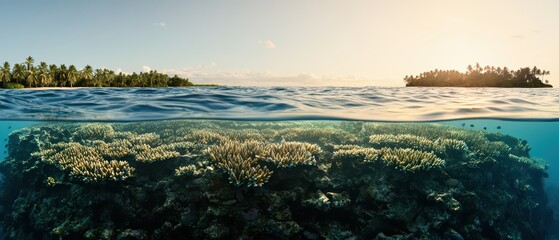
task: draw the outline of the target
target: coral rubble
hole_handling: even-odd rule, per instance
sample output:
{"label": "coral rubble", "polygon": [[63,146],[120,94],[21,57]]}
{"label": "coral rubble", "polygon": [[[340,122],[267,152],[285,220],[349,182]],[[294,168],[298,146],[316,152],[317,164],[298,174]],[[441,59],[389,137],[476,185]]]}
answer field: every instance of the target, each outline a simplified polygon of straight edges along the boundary
{"label": "coral rubble", "polygon": [[14,131],[8,138],[9,157],[0,163],[0,223],[5,239],[544,239],[551,215],[543,188],[543,180],[547,175],[545,162],[530,157],[527,142],[507,135],[482,131],[475,131],[438,124],[412,124],[317,121],[294,122],[192,121],[181,120],[121,123],[62,123],[42,124]]}

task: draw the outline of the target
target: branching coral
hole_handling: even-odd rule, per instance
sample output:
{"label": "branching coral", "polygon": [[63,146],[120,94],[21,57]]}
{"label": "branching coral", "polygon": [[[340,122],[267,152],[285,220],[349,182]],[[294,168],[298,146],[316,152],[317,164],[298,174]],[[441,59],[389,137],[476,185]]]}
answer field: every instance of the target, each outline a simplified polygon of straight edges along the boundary
{"label": "branching coral", "polygon": [[315,165],[316,163],[315,155],[322,153],[321,149],[318,145],[314,144],[305,143],[297,142],[282,142],[278,144],[270,144],[265,147],[264,152],[260,157],[266,160],[276,164],[280,168],[297,166],[298,165]]}
{"label": "branching coral", "polygon": [[212,130],[208,129],[203,129],[201,130],[193,130],[188,132],[183,138],[186,142],[187,141],[203,144],[216,144],[225,142],[230,139]]}
{"label": "branching coral", "polygon": [[380,151],[380,158],[386,165],[393,166],[397,169],[408,172],[413,172],[423,170],[428,170],[440,168],[444,167],[445,161],[437,157],[434,153],[424,152],[412,149],[405,149],[399,148],[395,149],[389,148],[381,148]]}
{"label": "branching coral", "polygon": [[131,132],[124,132],[124,137],[134,145],[144,145],[144,144],[152,146],[158,145],[161,143],[160,138],[160,136],[154,133],[135,134],[136,133],[126,134]]}
{"label": "branching coral", "polygon": [[71,171],[70,175],[81,179],[82,181],[86,182],[115,181],[124,180],[129,177],[133,174],[134,170],[126,161],[120,161],[112,160],[110,161],[106,161],[88,162],[84,161],[76,162],[76,164],[71,166],[72,171]]}
{"label": "branching coral", "polygon": [[547,168],[548,170],[549,165],[542,160],[531,158],[526,157],[522,157],[511,154],[509,154],[509,158],[514,161],[519,162],[519,163],[528,165],[530,168],[535,169],[541,171],[545,171]]}
{"label": "branching coral", "polygon": [[411,134],[429,139],[436,139],[440,137],[449,138],[456,138],[454,137],[449,137],[456,134],[463,134],[469,131],[459,129],[447,125],[437,124],[425,124],[403,123],[363,123],[361,131],[359,134],[368,137],[375,134],[391,134],[395,135],[404,134]]}
{"label": "branching coral", "polygon": [[207,173],[212,174],[210,173],[214,172],[214,168],[210,163],[208,160],[199,160],[195,162],[191,162],[190,164],[183,166],[179,166],[179,167],[175,169],[175,176],[179,177],[184,176],[190,176],[197,177]]}
{"label": "branching coral", "polygon": [[236,186],[262,186],[273,173],[266,168],[257,164],[258,159],[274,163],[279,168],[291,167],[301,165],[312,165],[316,164],[315,156],[323,152],[318,145],[306,143],[292,142],[283,142],[276,144],[268,144],[257,141],[238,142],[230,140],[225,143],[207,148],[205,152],[213,163],[219,168],[224,170],[229,176],[229,181]]}
{"label": "branching coral", "polygon": [[118,161],[114,160],[110,161],[105,161],[96,149],[91,147],[86,147],[79,144],[73,144],[65,149],[53,155],[47,154],[43,156],[47,157],[43,160],[48,163],[53,164],[64,170],[68,170],[71,176],[85,182],[114,181],[123,180],[133,175],[134,169],[125,161]]}
{"label": "branching coral", "polygon": [[216,132],[232,140],[241,141],[247,141],[251,140],[256,141],[264,141],[266,140],[264,136],[258,130],[254,129],[229,129],[225,130],[217,131]]}
{"label": "branching coral", "polygon": [[114,159],[118,159],[133,155],[136,153],[133,148],[133,144],[129,141],[125,139],[115,139],[113,142],[107,143],[103,141],[93,141],[93,145],[104,158]]}
{"label": "branching coral", "polygon": [[354,143],[357,139],[354,135],[338,129],[332,128],[322,128],[314,127],[308,126],[310,127],[304,127],[286,128],[278,131],[276,135],[276,139],[288,141],[301,141],[305,142],[322,144],[333,143],[337,144]]}
{"label": "branching coral", "polygon": [[381,161],[382,163],[404,171],[413,172],[421,170],[427,170],[435,168],[440,168],[444,165],[445,161],[439,158],[433,153],[429,152],[425,152],[407,148],[383,148],[379,149],[347,146],[342,147],[342,149],[338,150],[333,153],[333,160],[350,161],[362,161],[368,163],[373,163]]}
{"label": "branching coral", "polygon": [[373,147],[383,148],[381,147],[394,148],[410,148],[416,150],[428,152],[432,152],[438,155],[442,154],[444,148],[440,145],[424,137],[417,136],[409,134],[400,134],[396,135],[388,134],[377,134],[369,136],[369,141]]}
{"label": "branching coral", "polygon": [[348,144],[346,145],[334,145],[333,148],[334,151],[343,150],[348,150],[362,148],[361,146],[352,144]]}
{"label": "branching coral", "polygon": [[250,187],[261,186],[267,182],[272,173],[273,172],[265,167],[260,166],[256,163],[258,156],[262,155],[264,148],[264,144],[256,141],[250,141],[242,143],[234,141],[227,141],[225,143],[207,148],[205,152],[213,163],[228,174],[229,182],[236,186],[245,186]]}
{"label": "branching coral", "polygon": [[482,144],[477,144],[473,146],[471,150],[482,156],[495,157],[503,157],[507,156],[507,154],[511,149],[508,145],[503,142],[499,141],[487,141]]}
{"label": "branching coral", "polygon": [[484,136],[484,132],[480,131],[473,131],[454,127],[442,124],[416,124],[408,123],[410,124],[394,123],[364,123],[360,135],[364,135],[369,136],[375,134],[391,134],[395,135],[404,134],[411,134],[429,139],[436,139],[440,138],[449,139],[455,139],[464,141],[469,146],[471,146],[488,141],[487,137]]}
{"label": "branching coral", "polygon": [[186,166],[182,166],[176,169],[175,170],[175,176],[181,177],[179,176],[197,176],[202,174],[203,172],[200,170],[194,165],[188,165]]}
{"label": "branching coral", "polygon": [[141,162],[146,162],[150,163],[158,161],[161,161],[169,159],[178,157],[180,155],[179,153],[175,151],[171,151],[161,147],[152,148],[148,145],[143,144],[145,145],[140,145],[135,148],[137,152],[135,156],[136,161]]}
{"label": "branching coral", "polygon": [[379,154],[379,150],[373,148],[369,148],[355,147],[357,148],[342,149],[338,150],[333,153],[333,160],[348,161],[357,161],[372,162],[378,160]]}
{"label": "branching coral", "polygon": [[[0,165],[3,181],[0,205],[4,205],[6,216],[1,223],[14,239],[24,238],[31,231],[47,238],[72,238],[103,239],[136,237],[165,239],[180,236],[191,239],[260,237],[321,239],[374,238],[470,239],[525,236],[544,240],[544,224],[549,215],[542,187],[547,165],[529,157],[526,144],[513,137],[441,125],[423,124],[386,124],[321,122],[174,121],[129,123],[111,123],[109,128],[95,125],[85,127],[80,124],[61,124],[54,127],[42,126],[20,131],[9,138],[9,156]],[[110,184],[108,186],[92,186],[83,182]],[[368,142],[372,138],[382,138],[382,141]],[[530,213],[530,219],[523,219],[524,213]],[[345,133],[352,135],[342,141]],[[105,219],[121,221],[107,223]],[[393,228],[395,221],[402,226]],[[154,218],[159,223],[152,227]]]}
{"label": "branching coral", "polygon": [[[447,151],[461,151],[467,146],[468,151],[481,157],[488,157],[498,159],[502,159],[507,157],[507,153],[510,152],[513,146],[519,153],[526,154],[529,147],[526,146],[525,141],[521,141],[513,137],[482,131],[475,131],[463,129],[441,124],[392,124],[370,123],[365,123],[359,135],[374,134],[411,134],[428,139],[446,139],[439,143],[448,144],[445,147]],[[507,143],[499,140],[506,139]],[[461,141],[465,143],[463,144],[455,141]]]}
{"label": "branching coral", "polygon": [[468,150],[468,146],[467,145],[464,141],[455,139],[446,139],[440,138],[435,141],[435,144],[441,145],[447,151],[445,152],[454,153],[462,153],[467,151]]}
{"label": "branching coral", "polygon": [[181,154],[186,154],[196,147],[196,144],[195,144],[191,142],[175,142],[173,143],[160,145],[158,148],[165,149],[163,150],[175,151],[179,152]]}
{"label": "branching coral", "polygon": [[79,140],[103,140],[111,138],[115,136],[115,132],[111,124],[101,123],[88,123],[79,125],[79,130],[75,131],[73,135],[74,139]]}

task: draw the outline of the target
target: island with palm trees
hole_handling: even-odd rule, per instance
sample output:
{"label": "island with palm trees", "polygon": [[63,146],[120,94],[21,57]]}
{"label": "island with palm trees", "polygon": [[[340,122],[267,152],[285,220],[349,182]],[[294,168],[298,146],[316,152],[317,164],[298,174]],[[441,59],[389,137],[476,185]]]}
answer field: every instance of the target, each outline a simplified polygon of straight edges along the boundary
{"label": "island with palm trees", "polygon": [[474,66],[468,65],[466,74],[455,70],[440,70],[436,69],[432,71],[422,73],[416,76],[411,75],[404,78],[407,87],[425,86],[428,87],[504,87],[527,88],[533,88],[552,87],[547,80],[543,81],[541,80],[551,72],[545,70],[539,69],[535,66],[533,68],[527,67],[516,70],[510,70],[506,67],[499,67],[487,66],[482,68],[478,63]]}
{"label": "island with palm trees", "polygon": [[34,65],[35,61],[30,55],[23,63],[16,63],[11,66],[10,62],[5,62],[0,68],[0,78],[2,82],[2,87],[11,89],[18,88],[68,87],[175,87],[198,86],[216,86],[214,85],[204,85],[194,84],[187,79],[179,77],[176,75],[170,77],[166,74],[153,70],[146,72],[127,74],[121,72],[117,73],[108,69],[93,69],[89,64],[80,70],[73,65],[66,66],[65,64],[57,65],[44,62],[40,62],[39,65]]}

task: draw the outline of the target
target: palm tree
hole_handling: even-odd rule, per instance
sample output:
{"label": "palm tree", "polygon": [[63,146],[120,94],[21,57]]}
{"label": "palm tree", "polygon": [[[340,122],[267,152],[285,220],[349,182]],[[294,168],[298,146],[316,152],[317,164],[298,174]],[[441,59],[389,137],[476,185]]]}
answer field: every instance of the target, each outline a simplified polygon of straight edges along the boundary
{"label": "palm tree", "polygon": [[156,73],[157,75],[157,72],[152,70],[150,70],[149,73],[149,75],[148,75],[150,83],[149,82],[149,87],[153,87],[153,78]]}
{"label": "palm tree", "polygon": [[12,74],[13,79],[19,84],[22,79],[24,78],[25,73],[25,69],[24,65],[17,63],[15,65],[14,63]]}
{"label": "palm tree", "polygon": [[11,79],[10,68],[10,64],[6,61],[3,66],[3,69],[0,70],[0,77],[2,80],[2,86],[5,87],[7,82],[9,82]]}
{"label": "palm tree", "polygon": [[71,88],[76,81],[78,77],[78,72],[75,66],[74,65],[70,65],[68,71],[67,77]]}
{"label": "palm tree", "polygon": [[39,84],[41,87],[50,85],[50,76],[51,76],[48,70],[48,66],[45,62],[41,62],[39,66],[39,76],[40,82]]}
{"label": "palm tree", "polygon": [[93,80],[94,78],[94,83],[93,85],[97,87],[100,86],[101,86],[101,82],[103,81],[103,71],[100,69],[96,69],[95,72],[94,76]]}
{"label": "palm tree", "polygon": [[89,86],[90,86],[90,83],[93,77],[93,69],[90,65],[86,65],[82,70],[82,76],[86,81],[86,85]]}
{"label": "palm tree", "polygon": [[111,85],[113,82],[115,78],[115,76],[116,76],[114,71],[112,70],[105,69],[106,74],[105,81],[106,84],[103,86],[111,86]]}
{"label": "palm tree", "polygon": [[30,56],[26,58],[27,69],[28,71],[33,69],[33,67],[34,59]]}
{"label": "palm tree", "polygon": [[27,71],[27,80],[26,78],[29,87],[33,87],[35,85],[36,87],[37,77],[37,72],[35,69],[31,69]]}
{"label": "palm tree", "polygon": [[482,70],[482,69],[479,63],[476,63],[475,68],[476,72],[480,73]]}
{"label": "palm tree", "polygon": [[58,86],[57,77],[58,68],[57,65],[53,64],[49,65],[49,71],[48,69],[49,75],[49,77],[51,81],[51,84],[55,86]]}
{"label": "palm tree", "polygon": [[[546,75],[550,75],[550,71],[542,70],[542,80],[544,80]],[[545,83],[549,83],[549,81],[547,80],[545,80]]]}
{"label": "palm tree", "polygon": [[61,64],[58,70],[57,77],[59,78],[57,79],[59,83],[58,86],[62,86],[61,87],[65,86],[67,78],[67,68],[65,64]]}

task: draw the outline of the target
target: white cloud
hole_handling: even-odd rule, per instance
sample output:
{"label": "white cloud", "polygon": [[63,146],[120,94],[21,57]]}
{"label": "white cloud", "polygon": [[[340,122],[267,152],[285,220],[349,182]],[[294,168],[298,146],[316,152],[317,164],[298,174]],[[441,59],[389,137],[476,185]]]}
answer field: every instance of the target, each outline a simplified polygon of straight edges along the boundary
{"label": "white cloud", "polygon": [[180,69],[167,69],[162,72],[172,75],[177,75],[186,78],[195,83],[204,84],[215,84],[231,86],[372,86],[395,86],[397,81],[390,81],[388,80],[382,81],[352,76],[343,76],[319,75],[308,72],[304,73],[283,74],[270,72],[244,71],[231,71],[227,72],[219,71],[214,71],[215,63],[201,65]]}
{"label": "white cloud", "polygon": [[166,23],[164,22],[156,22],[158,23],[153,23],[154,26],[157,26],[162,28],[166,27]]}
{"label": "white cloud", "polygon": [[148,66],[144,65],[143,67],[142,65],[142,70],[143,72],[147,72],[151,71],[151,68]]}
{"label": "white cloud", "polygon": [[129,75],[131,73],[123,71],[122,68],[119,68],[115,70],[116,75],[117,74],[121,73],[125,75]]}
{"label": "white cloud", "polygon": [[269,40],[264,40],[266,41],[258,41],[259,44],[263,44],[265,48],[273,49],[276,48],[276,44],[273,42]]}

